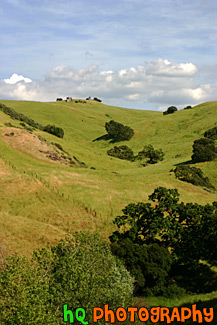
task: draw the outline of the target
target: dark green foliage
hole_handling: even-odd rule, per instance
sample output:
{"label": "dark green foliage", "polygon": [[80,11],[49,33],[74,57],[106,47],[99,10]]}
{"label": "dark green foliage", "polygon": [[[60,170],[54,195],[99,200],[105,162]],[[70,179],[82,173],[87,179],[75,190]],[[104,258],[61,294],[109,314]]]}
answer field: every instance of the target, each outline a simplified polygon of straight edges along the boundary
{"label": "dark green foliage", "polygon": [[200,260],[205,261],[211,265],[217,265],[217,247],[216,243],[217,223],[217,202],[203,206],[191,203],[184,204],[183,202],[179,203],[179,192],[175,189],[167,189],[159,186],[149,197],[149,200],[156,203],[155,204],[139,202],[138,204],[132,203],[127,206],[123,209],[123,215],[115,218],[114,223],[118,226],[119,230],[114,232],[110,238],[111,242],[119,242],[124,239],[129,238],[133,243],[141,245],[151,245],[155,243],[162,247],[169,248],[174,261],[180,265],[198,265]]}
{"label": "dark green foliage", "polygon": [[133,161],[134,159],[134,154],[132,150],[128,146],[124,145],[118,147],[116,146],[112,148],[107,151],[107,154],[114,157],[122,159],[127,160]]}
{"label": "dark green foliage", "polygon": [[204,137],[215,140],[217,140],[217,127],[213,127],[215,128],[212,128],[208,130],[204,133]]}
{"label": "dark green foliage", "polygon": [[[157,295],[170,296],[176,294],[177,296],[177,291],[174,285],[169,277],[169,272],[171,268],[172,262],[171,256],[166,248],[161,247],[157,244],[149,245],[151,246],[139,245],[134,243],[128,238],[118,242],[112,243],[111,246],[112,252],[117,256],[124,262],[125,266],[135,278],[135,284],[134,295],[148,296]],[[178,290],[180,291],[180,287]]]}
{"label": "dark green foliage", "polygon": [[136,158],[136,159],[141,160],[148,158],[147,162],[153,164],[157,163],[158,161],[162,161],[164,157],[164,154],[162,150],[163,149],[155,150],[152,145],[147,145],[145,146],[144,146],[143,150],[139,152]]}
{"label": "dark green foliage", "polygon": [[[0,272],[0,324],[62,324],[62,305],[67,304],[72,311],[81,306],[86,310],[86,316],[85,321],[89,321],[89,324],[93,324],[92,317],[92,307],[97,306],[103,308],[105,304],[109,304],[110,309],[115,309],[120,305],[124,307],[132,303],[131,300],[133,288],[133,279],[121,263],[112,255],[108,244],[101,239],[99,235],[87,233],[76,234],[73,238],[58,242],[57,246],[43,249],[35,253],[32,261],[28,262],[24,259],[11,257],[5,266],[4,270]],[[104,325],[104,322],[97,322]],[[81,324],[76,321],[75,324]]]}
{"label": "dark green foliage", "polygon": [[102,102],[102,100],[98,99],[100,98],[94,97],[94,100],[100,102]]}
{"label": "dark green foliage", "polygon": [[211,161],[215,159],[216,157],[217,150],[216,149],[214,140],[206,138],[200,138],[202,139],[195,140],[193,146],[193,150],[192,161],[196,163],[197,162]]}
{"label": "dark green foliage", "polygon": [[129,140],[133,137],[134,133],[133,129],[132,129],[128,126],[124,126],[123,124],[116,122],[113,120],[110,121],[105,123],[105,127],[109,137],[115,141],[120,141]]}
{"label": "dark green foliage", "polygon": [[63,101],[63,99],[61,98],[57,98],[56,101]]}
{"label": "dark green foliage", "polygon": [[178,110],[175,106],[171,106],[166,110],[168,111],[163,112],[163,116],[164,115],[172,114]]}
{"label": "dark green foliage", "polygon": [[192,106],[188,105],[190,106],[187,106],[183,109],[192,109]]}
{"label": "dark green foliage", "polygon": [[209,177],[204,177],[203,174],[202,170],[199,168],[187,166],[177,166],[174,171],[176,178],[177,178],[182,181],[188,182],[194,184],[192,185],[200,186],[208,188],[215,189],[213,185],[210,182],[208,178]]}
{"label": "dark green foliage", "polygon": [[77,100],[74,100],[75,103],[80,103],[85,104],[87,102],[84,100],[79,100],[81,99]]}
{"label": "dark green foliage", "polygon": [[46,126],[45,126],[43,130],[60,138],[63,138],[64,134],[64,130],[62,128],[58,127],[57,127],[54,125],[48,125]]}

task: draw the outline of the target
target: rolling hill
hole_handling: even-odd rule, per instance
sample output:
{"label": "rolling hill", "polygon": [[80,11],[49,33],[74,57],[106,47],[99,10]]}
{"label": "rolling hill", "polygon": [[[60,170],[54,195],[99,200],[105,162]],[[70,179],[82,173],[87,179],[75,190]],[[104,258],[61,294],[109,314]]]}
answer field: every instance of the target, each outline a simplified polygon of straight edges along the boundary
{"label": "rolling hill", "polygon": [[[193,140],[201,138],[206,130],[215,126],[217,122],[216,118],[217,102],[204,103],[187,110],[182,110],[170,115],[164,116],[161,112],[134,110],[108,106],[92,100],[82,103],[51,102],[47,103],[19,101],[10,101],[0,100],[1,103],[29,117],[42,125],[52,124],[64,128],[64,138],[62,139],[37,129],[32,130],[4,113],[0,110],[0,193],[1,197],[0,212],[0,222],[1,252],[4,257],[15,252],[29,256],[34,249],[44,246],[48,243],[53,244],[70,232],[82,230],[99,231],[105,239],[114,229],[112,221],[116,216],[121,214],[121,210],[130,202],[147,201],[148,197],[157,186],[161,186],[178,189],[182,202],[196,202],[202,204],[210,203],[217,200],[217,193],[213,191],[209,192],[200,187],[178,180],[171,171],[176,165],[191,160]],[[128,145],[137,154],[145,145],[151,144],[157,149],[162,149],[165,154],[164,160],[156,164],[143,167],[139,161],[132,162],[108,156],[106,151],[115,145],[107,140],[93,141],[106,133],[104,124],[112,119],[129,126],[134,129],[135,134],[131,140],[118,143]],[[217,188],[217,160],[194,165],[200,167],[213,185]]]}

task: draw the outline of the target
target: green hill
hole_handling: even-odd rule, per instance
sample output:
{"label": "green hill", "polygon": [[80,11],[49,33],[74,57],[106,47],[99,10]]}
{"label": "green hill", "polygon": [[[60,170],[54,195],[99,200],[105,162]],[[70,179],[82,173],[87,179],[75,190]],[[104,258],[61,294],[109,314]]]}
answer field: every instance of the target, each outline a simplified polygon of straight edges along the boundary
{"label": "green hill", "polygon": [[[162,186],[170,188],[177,188],[183,202],[197,202],[201,204],[210,203],[217,199],[217,192],[209,192],[199,187],[178,180],[171,171],[176,165],[191,160],[193,140],[201,138],[206,130],[215,126],[217,122],[216,118],[217,102],[210,102],[196,106],[192,109],[182,110],[170,115],[165,116],[160,112],[133,110],[108,106],[95,101],[89,101],[85,103],[65,102],[44,103],[20,101],[7,101],[1,100],[0,102],[29,117],[42,125],[54,124],[64,129],[64,138],[61,139],[37,129],[32,131],[27,127],[20,125],[20,121],[11,119],[8,115],[0,111],[0,178],[1,182],[0,191],[1,198],[0,215],[0,221],[1,253],[5,256],[16,251],[22,254],[30,255],[33,249],[44,246],[47,242],[54,243],[69,231],[85,230],[98,231],[106,238],[114,229],[112,221],[129,202],[145,201],[157,186]],[[129,126],[134,130],[135,134],[131,140],[118,143],[128,145],[137,154],[145,145],[151,144],[157,149],[162,149],[165,154],[165,158],[162,162],[144,167],[138,161],[132,162],[115,158],[107,155],[107,150],[115,146],[107,140],[92,141],[105,134],[105,123],[112,119]],[[213,185],[217,188],[217,160],[194,165],[200,167]]]}

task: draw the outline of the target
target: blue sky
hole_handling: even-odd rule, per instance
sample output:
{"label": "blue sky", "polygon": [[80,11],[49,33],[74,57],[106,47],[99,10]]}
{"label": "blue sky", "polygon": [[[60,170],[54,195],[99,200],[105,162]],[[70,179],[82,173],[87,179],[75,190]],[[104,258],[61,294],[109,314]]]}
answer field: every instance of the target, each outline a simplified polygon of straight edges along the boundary
{"label": "blue sky", "polygon": [[0,15],[0,99],[17,99],[47,101],[54,100],[58,97],[72,96],[73,98],[98,97],[108,104],[143,109],[155,109],[162,110],[170,105],[174,105],[180,108],[185,105],[194,105],[201,102],[217,99],[217,24],[216,20],[217,10],[217,2],[213,0],[87,0],[36,0],[1,0]]}

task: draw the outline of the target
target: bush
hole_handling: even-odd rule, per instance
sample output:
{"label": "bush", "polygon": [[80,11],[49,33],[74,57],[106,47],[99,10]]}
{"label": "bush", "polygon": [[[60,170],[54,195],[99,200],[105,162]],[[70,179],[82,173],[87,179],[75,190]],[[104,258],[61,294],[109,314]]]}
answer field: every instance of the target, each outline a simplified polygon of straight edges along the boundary
{"label": "bush", "polygon": [[212,128],[208,130],[204,133],[204,137],[215,140],[217,140],[217,127],[213,127],[215,128]]}
{"label": "bush", "polygon": [[93,100],[95,101],[102,102],[102,100],[101,100],[96,97],[95,96]]}
{"label": "bush", "polygon": [[130,272],[135,279],[135,284],[134,295],[139,296],[150,296],[157,295],[170,296],[177,295],[177,290],[173,290],[175,289],[169,276],[169,272],[171,268],[172,263],[172,259],[167,248],[160,247],[157,243],[149,246],[140,245],[133,243],[130,239],[126,239],[119,242],[112,243],[111,246],[112,252],[117,256],[124,262],[125,266]]}
{"label": "bush", "polygon": [[132,129],[128,126],[124,126],[123,124],[116,122],[113,120],[110,121],[105,123],[105,127],[109,137],[115,141],[120,141],[129,140],[133,137],[134,133],[133,129]]}
{"label": "bush", "polygon": [[183,109],[192,109],[192,106],[188,105],[190,106],[187,106]]}
{"label": "bush", "polygon": [[103,308],[105,304],[109,304],[110,309],[115,309],[121,305],[125,307],[130,304],[133,290],[133,279],[120,261],[113,256],[107,243],[103,241],[98,234],[82,233],[74,236],[74,238],[60,241],[58,245],[54,247],[42,249],[34,254],[34,259],[28,263],[23,259],[10,258],[7,263],[4,270],[0,272],[0,323],[5,324],[58,324],[62,323],[62,305],[67,304],[72,311],[79,307],[86,309],[86,316],[85,320],[92,324],[92,307],[97,306]]}
{"label": "bush", "polygon": [[134,159],[134,154],[132,150],[127,146],[123,145],[118,147],[116,146],[107,151],[107,154],[114,157],[122,159],[127,160],[133,161]]}
{"label": "bush", "polygon": [[206,138],[200,138],[202,139],[195,140],[193,146],[193,150],[192,161],[196,163],[197,162],[211,161],[215,159],[217,150],[216,149],[214,140]]}
{"label": "bush", "polygon": [[202,170],[199,168],[187,166],[177,166],[174,171],[176,178],[180,179],[179,180],[187,182],[197,186],[201,186],[213,189],[215,189],[213,185],[210,182],[208,178],[209,177],[204,177],[203,174]]}
{"label": "bush", "polygon": [[136,159],[141,160],[148,158],[147,162],[153,164],[157,163],[158,161],[162,161],[165,155],[162,150],[163,149],[155,150],[152,145],[147,145],[145,146],[144,146],[143,150],[139,152],[136,158]]}
{"label": "bush", "polygon": [[62,128],[58,127],[57,127],[54,125],[48,125],[46,126],[45,126],[43,130],[60,138],[63,138],[64,134],[64,130]]}
{"label": "bush", "polygon": [[172,114],[178,110],[175,106],[171,106],[166,110],[168,111],[163,112],[163,116],[164,115]]}

